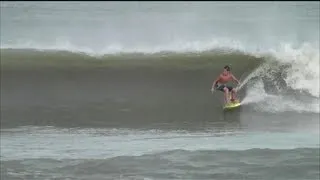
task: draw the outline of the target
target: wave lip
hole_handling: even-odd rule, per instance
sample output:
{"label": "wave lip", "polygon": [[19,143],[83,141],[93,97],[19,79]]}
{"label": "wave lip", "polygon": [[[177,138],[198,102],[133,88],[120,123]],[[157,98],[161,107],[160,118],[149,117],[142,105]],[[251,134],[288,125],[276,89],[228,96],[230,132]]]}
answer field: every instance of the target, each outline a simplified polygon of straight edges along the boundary
{"label": "wave lip", "polygon": [[1,49],[28,49],[42,51],[65,51],[77,53],[84,53],[88,55],[93,56],[100,57],[106,55],[119,54],[128,53],[126,54],[135,53],[152,54],[164,52],[180,53],[195,52],[193,53],[215,50],[219,49],[223,51],[245,50],[244,46],[241,42],[226,38],[215,38],[204,41],[179,41],[168,44],[158,45],[155,46],[145,45],[128,46],[115,43],[106,45],[103,48],[99,47],[81,46],[74,44],[71,41],[59,39],[54,42],[50,43],[38,43],[31,40],[29,41],[21,41],[1,44]]}

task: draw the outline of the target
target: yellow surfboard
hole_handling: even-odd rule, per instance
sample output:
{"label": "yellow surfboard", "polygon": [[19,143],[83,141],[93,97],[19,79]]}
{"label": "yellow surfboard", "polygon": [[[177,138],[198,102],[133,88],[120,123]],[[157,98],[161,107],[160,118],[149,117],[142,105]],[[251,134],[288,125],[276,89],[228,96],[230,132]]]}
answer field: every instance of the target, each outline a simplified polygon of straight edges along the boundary
{"label": "yellow surfboard", "polygon": [[[234,100],[236,101],[231,101],[230,103],[224,104],[226,105],[222,108],[225,109],[232,109],[240,106],[241,104],[239,100]],[[231,100],[231,95],[230,98]]]}
{"label": "yellow surfboard", "polygon": [[231,102],[229,103],[224,106],[223,109],[232,109],[240,106],[242,104],[237,100],[233,102]]}

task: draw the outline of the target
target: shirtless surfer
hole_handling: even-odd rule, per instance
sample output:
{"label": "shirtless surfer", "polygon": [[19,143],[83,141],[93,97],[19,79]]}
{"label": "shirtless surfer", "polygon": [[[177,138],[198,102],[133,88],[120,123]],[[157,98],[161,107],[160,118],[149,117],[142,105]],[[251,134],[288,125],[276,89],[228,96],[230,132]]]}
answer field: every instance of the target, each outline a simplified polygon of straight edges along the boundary
{"label": "shirtless surfer", "polygon": [[223,71],[219,76],[214,82],[211,89],[212,92],[216,89],[221,91],[224,92],[225,103],[229,103],[229,93],[231,90],[231,101],[234,101],[236,98],[236,89],[230,86],[227,86],[226,83],[228,83],[230,81],[236,81],[238,85],[239,84],[240,84],[239,80],[236,79],[230,71],[230,67],[227,65],[226,64]]}

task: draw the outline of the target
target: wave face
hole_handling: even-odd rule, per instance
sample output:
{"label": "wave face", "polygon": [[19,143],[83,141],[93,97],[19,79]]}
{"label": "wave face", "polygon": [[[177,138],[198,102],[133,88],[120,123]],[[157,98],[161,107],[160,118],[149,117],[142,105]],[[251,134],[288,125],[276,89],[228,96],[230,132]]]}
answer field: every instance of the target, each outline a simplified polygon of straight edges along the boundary
{"label": "wave face", "polygon": [[[202,93],[209,92],[212,82],[225,64],[231,64],[233,72],[242,82],[238,88],[243,105],[250,107],[257,111],[271,113],[284,112],[319,113],[319,66],[318,61],[319,53],[315,50],[311,53],[311,47],[305,46],[298,49],[285,49],[289,54],[283,58],[279,58],[280,55],[265,55],[245,54],[241,52],[228,52],[212,51],[197,53],[180,53],[132,54],[106,55],[102,57],[94,57],[83,54],[57,51],[7,50],[1,50],[3,82],[2,93],[5,98],[1,101],[5,104],[17,105],[18,100],[13,100],[19,97],[15,94],[27,94],[38,99],[40,104],[46,106],[61,103],[69,106],[71,102],[65,102],[66,98],[75,100],[78,106],[86,107],[89,102],[102,103],[119,103],[118,100],[134,103],[127,106],[136,108],[147,102],[155,105],[154,110],[160,107],[161,102],[164,106],[174,106],[173,101],[166,99],[172,96],[176,96],[177,106],[198,110],[195,106],[203,106],[207,108],[211,95]],[[222,94],[217,92],[213,95],[217,97],[215,104],[220,105]],[[192,104],[185,104],[188,98],[192,101],[197,101]],[[27,84],[33,84],[34,90],[29,89]],[[103,102],[102,98],[106,98],[110,102]],[[291,61],[287,59],[290,54]],[[78,96],[71,92],[77,92]],[[54,88],[60,89],[55,92]],[[152,96],[157,95],[159,99]],[[295,57],[293,52],[297,53]],[[150,92],[146,94],[142,92]]]}

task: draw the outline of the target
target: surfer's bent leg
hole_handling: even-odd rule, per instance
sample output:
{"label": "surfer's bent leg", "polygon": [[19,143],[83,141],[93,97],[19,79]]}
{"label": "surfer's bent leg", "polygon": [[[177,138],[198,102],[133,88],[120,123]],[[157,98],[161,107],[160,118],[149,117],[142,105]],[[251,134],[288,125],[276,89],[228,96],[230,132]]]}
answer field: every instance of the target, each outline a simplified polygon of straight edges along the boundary
{"label": "surfer's bent leg", "polygon": [[224,92],[225,103],[229,103],[229,98],[228,93],[229,95],[229,89],[226,87],[223,88]]}
{"label": "surfer's bent leg", "polygon": [[232,88],[231,91],[231,98],[233,102],[236,98],[236,89],[231,87]]}

